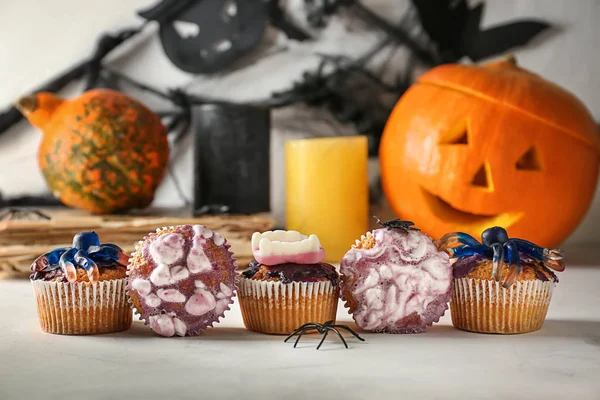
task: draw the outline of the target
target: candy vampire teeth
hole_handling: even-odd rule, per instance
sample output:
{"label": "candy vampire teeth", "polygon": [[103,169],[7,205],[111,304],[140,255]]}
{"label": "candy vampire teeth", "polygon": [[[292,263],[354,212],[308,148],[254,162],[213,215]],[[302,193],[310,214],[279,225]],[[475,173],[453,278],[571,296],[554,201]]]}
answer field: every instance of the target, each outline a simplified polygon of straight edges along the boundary
{"label": "candy vampire teeth", "polygon": [[277,230],[275,231],[268,231],[263,233],[255,232],[252,237],[252,246],[253,250],[259,250],[262,256],[269,256],[277,254],[294,254],[316,252],[320,251],[321,245],[317,236],[313,234],[308,237],[296,231],[291,231]]}
{"label": "candy vampire teeth", "polygon": [[291,231],[277,230],[275,231],[268,231],[263,233],[255,232],[251,239],[253,253],[257,261],[267,264],[271,264],[287,262],[310,263],[316,263],[324,260],[324,251],[317,236],[313,234],[308,237],[296,231]]}

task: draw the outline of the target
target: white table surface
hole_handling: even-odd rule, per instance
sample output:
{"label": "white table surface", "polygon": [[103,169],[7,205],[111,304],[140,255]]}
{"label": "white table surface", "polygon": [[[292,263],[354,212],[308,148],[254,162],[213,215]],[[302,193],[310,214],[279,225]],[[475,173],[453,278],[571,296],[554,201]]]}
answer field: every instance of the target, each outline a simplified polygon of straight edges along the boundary
{"label": "white table surface", "polygon": [[[332,334],[319,351],[315,350],[318,335],[307,335],[296,349],[281,337],[254,333],[244,329],[238,305],[234,305],[221,322],[198,337],[184,338],[160,338],[137,320],[129,331],[115,334],[91,336],[57,336],[43,333],[39,328],[30,284],[26,281],[0,281],[0,400],[21,399],[287,399],[415,399],[419,398],[454,399],[600,399],[600,267],[587,265],[600,262],[597,251],[574,259],[560,276],[546,321],[541,331],[529,334],[506,336],[468,333],[452,328],[449,312],[425,334],[409,335],[362,334],[367,342],[361,343],[349,338],[350,349],[346,351]],[[355,327],[345,309],[339,304],[338,320]]]}

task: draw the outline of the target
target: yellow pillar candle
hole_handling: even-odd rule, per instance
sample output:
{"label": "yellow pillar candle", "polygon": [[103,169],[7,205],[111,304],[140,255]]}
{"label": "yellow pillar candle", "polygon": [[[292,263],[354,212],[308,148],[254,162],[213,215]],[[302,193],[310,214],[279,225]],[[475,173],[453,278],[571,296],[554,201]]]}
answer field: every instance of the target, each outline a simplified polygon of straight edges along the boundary
{"label": "yellow pillar candle", "polygon": [[348,137],[334,137],[286,141],[286,221],[288,230],[296,230],[306,235],[317,234],[326,253],[328,262],[338,263],[352,245],[368,229],[368,151],[367,138],[363,136],[352,136]]}

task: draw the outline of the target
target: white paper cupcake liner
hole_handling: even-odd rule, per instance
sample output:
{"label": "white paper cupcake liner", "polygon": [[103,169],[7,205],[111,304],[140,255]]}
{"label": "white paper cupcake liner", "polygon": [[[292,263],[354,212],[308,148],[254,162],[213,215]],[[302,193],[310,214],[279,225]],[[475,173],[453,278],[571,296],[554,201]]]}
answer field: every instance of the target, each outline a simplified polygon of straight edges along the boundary
{"label": "white paper cupcake liner", "polygon": [[279,334],[289,334],[301,325],[310,322],[324,323],[330,320],[335,320],[336,316],[339,291],[330,281],[281,283],[277,281],[260,281],[241,277],[238,296],[245,326],[251,330],[264,333]]}
{"label": "white paper cupcake liner", "polygon": [[61,334],[95,334],[121,331],[129,328],[132,321],[132,312],[126,296],[126,278],[98,282],[94,284],[87,282],[66,283],[37,280],[31,281],[36,299],[38,314],[41,328],[48,333]]}
{"label": "white paper cupcake liner", "polygon": [[454,279],[454,285],[450,307],[453,325],[458,328],[469,331],[485,333],[502,333],[506,334],[532,332],[540,329],[545,319],[555,285],[553,281],[530,280],[518,281],[506,290],[500,283],[493,280],[484,280],[468,278]]}

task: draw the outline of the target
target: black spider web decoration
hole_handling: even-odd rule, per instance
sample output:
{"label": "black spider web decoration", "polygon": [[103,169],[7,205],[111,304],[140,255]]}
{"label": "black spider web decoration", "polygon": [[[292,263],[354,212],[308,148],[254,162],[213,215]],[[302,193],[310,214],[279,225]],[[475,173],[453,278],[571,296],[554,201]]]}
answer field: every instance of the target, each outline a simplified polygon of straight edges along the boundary
{"label": "black spider web decoration", "polygon": [[[396,101],[411,84],[414,71],[418,65],[432,67],[444,62],[453,62],[466,55],[475,61],[526,43],[550,25],[542,21],[534,20],[513,21],[482,31],[479,26],[484,8],[483,3],[470,8],[465,0],[412,0],[412,6],[398,24],[390,22],[356,0],[305,0],[308,21],[315,29],[327,26],[329,18],[344,8],[354,10],[362,20],[384,32],[386,37],[363,56],[356,59],[323,55],[320,65],[314,71],[308,71],[287,90],[275,93],[269,98],[254,104],[275,108],[301,103],[326,109],[341,123],[353,125],[358,133],[368,135],[370,155],[375,156],[387,117]],[[104,87],[118,89],[122,81],[163,98],[176,106],[177,111],[159,114],[167,120],[168,133],[174,137],[177,144],[187,132],[191,122],[191,106],[214,102],[214,99],[193,95],[180,88],[162,91],[104,67],[101,62],[113,50],[143,31],[150,20],[161,24],[163,44],[170,41],[181,46],[177,52],[168,45],[165,49],[173,62],[184,70],[195,72],[216,72],[227,68],[257,47],[267,21],[293,40],[312,40],[310,35],[289,21],[278,0],[210,0],[162,0],[153,7],[140,13],[147,19],[137,27],[124,29],[115,33],[102,35],[89,59],[75,65],[49,82],[36,88],[33,93],[43,91],[57,92],[73,80],[86,78],[85,89]],[[390,49],[388,59],[400,46],[409,49],[409,56],[403,72],[396,72],[393,84],[386,83],[381,77],[391,67],[389,62],[383,62],[378,71],[373,71],[369,64],[374,57],[385,49]],[[214,20],[222,36],[200,37],[192,33],[178,32],[176,21],[192,24]],[[22,116],[13,106],[0,113],[0,134],[21,120]],[[49,200],[28,196],[22,199],[13,199],[11,204],[48,202]],[[196,44],[211,47],[203,53],[191,58],[187,54]],[[178,184],[174,178],[180,196],[188,204]],[[9,204],[0,195],[0,204]],[[242,16],[252,23],[244,24]]]}

